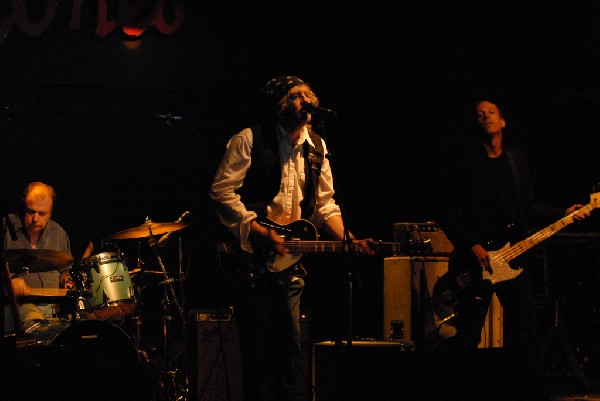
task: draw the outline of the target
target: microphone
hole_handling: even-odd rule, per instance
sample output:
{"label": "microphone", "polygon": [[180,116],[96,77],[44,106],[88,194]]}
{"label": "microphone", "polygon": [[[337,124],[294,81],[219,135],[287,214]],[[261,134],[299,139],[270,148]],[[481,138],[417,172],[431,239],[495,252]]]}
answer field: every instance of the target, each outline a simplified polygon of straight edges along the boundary
{"label": "microphone", "polygon": [[[163,248],[168,244],[169,238],[172,232],[169,232],[165,234],[157,241],[157,245],[161,248]],[[191,216],[192,214],[191,212],[187,211],[180,216],[176,222],[177,223],[179,223],[184,220],[187,216]]]}
{"label": "microphone", "polygon": [[165,112],[167,113],[154,113],[154,116],[157,118],[169,121],[182,121],[183,119],[183,117],[178,115],[174,115],[174,114],[170,112]]}
{"label": "microphone", "polygon": [[24,106],[15,104],[13,105],[8,105],[0,106],[0,109],[4,110],[4,111],[9,113],[12,112],[20,112],[24,110],[25,109]]}
{"label": "microphone", "polygon": [[301,111],[305,111],[308,113],[320,115],[325,114],[336,114],[334,111],[329,109],[317,106],[311,103],[303,103]]}

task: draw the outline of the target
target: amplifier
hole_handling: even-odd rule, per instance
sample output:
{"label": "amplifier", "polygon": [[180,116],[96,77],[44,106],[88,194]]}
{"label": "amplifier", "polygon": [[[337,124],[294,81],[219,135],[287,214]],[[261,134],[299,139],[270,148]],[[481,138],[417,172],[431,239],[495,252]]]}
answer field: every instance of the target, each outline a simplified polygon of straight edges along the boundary
{"label": "amplifier", "polygon": [[421,244],[428,244],[428,250],[424,254],[435,256],[447,256],[451,254],[453,250],[453,246],[444,233],[441,227],[436,222],[402,222],[393,224],[393,235],[394,241],[409,247],[415,247],[418,249]]}
{"label": "amplifier", "polygon": [[190,310],[189,319],[192,341],[189,342],[189,353],[192,357],[189,365],[190,375],[190,393],[199,400],[208,401],[220,401],[225,400],[242,401],[242,391],[241,360],[239,348],[239,336],[233,313],[233,308],[201,309]]}
{"label": "amplifier", "polygon": [[[403,393],[408,392],[406,382],[415,380],[410,372],[415,372],[414,376],[426,376],[422,371],[416,372],[416,359],[419,355],[415,351],[413,342],[369,341],[353,341],[350,346],[346,341],[335,342],[326,341],[313,343],[312,360],[312,382],[314,394],[307,400],[326,401],[355,400],[385,400],[410,399]],[[415,391],[409,391],[413,394],[410,400],[414,398]]]}
{"label": "amplifier", "polygon": [[[433,290],[437,282],[448,270],[449,257],[412,257],[405,256],[384,258],[383,287],[383,300],[384,312],[383,327],[384,337],[392,341],[408,341],[413,342],[418,350],[426,350],[435,348],[441,340],[454,336],[456,332],[454,326],[443,322],[434,310],[433,299]],[[503,310],[495,293],[490,304],[481,336],[480,348],[494,348],[503,346]]]}
{"label": "amplifier", "polygon": [[[190,374],[190,399],[200,401],[243,401],[243,382],[239,334],[233,307],[214,309],[197,309],[189,311],[189,321],[191,332],[189,347],[190,362],[188,366]],[[310,314],[303,312],[301,318],[301,330],[302,352],[297,374],[297,383],[290,389],[292,396],[289,401],[299,401],[312,400],[310,355],[312,351],[310,345],[309,334],[311,321]]]}

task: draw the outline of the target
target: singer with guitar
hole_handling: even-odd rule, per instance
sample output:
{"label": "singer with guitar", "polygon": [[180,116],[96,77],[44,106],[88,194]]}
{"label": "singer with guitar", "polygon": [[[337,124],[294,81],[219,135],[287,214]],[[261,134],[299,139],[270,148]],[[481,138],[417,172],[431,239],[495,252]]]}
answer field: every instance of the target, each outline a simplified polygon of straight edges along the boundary
{"label": "singer with guitar", "polygon": [[577,222],[589,216],[590,209],[578,204],[565,208],[544,205],[536,200],[530,180],[526,157],[520,149],[508,146],[504,142],[506,120],[498,99],[487,97],[474,102],[472,121],[474,125],[473,134],[461,146],[446,152],[450,156],[442,166],[440,180],[444,190],[440,205],[438,219],[445,233],[454,246],[454,252],[450,259],[448,275],[452,280],[456,296],[455,317],[451,320],[457,331],[454,337],[446,340],[441,346],[442,350],[467,351],[477,348],[491,297],[495,291],[503,307],[504,332],[503,330],[504,349],[517,361],[528,367],[534,378],[541,380],[540,342],[534,306],[534,296],[531,277],[527,267],[527,258],[531,253],[525,253],[510,262],[511,268],[523,268],[515,277],[497,282],[488,278],[495,277],[492,268],[495,261],[491,254],[506,244],[524,239],[534,224],[546,224],[566,216]]}
{"label": "singer with guitar", "polygon": [[[320,231],[328,233],[334,240],[354,245],[350,248],[353,253],[373,254],[369,244],[372,240],[357,240],[345,229],[340,210],[334,199],[333,177],[324,140],[310,128],[312,114],[331,112],[318,106],[318,99],[307,83],[295,76],[281,76],[269,80],[260,92],[260,105],[265,113],[259,124],[242,130],[229,140],[225,153],[213,179],[209,194],[221,223],[238,245],[240,253],[257,256],[253,258],[239,258],[239,274],[235,280],[234,316],[239,328],[243,369],[244,400],[279,401],[292,399],[291,390],[296,380],[297,366],[301,354],[300,333],[300,298],[303,290],[305,269],[297,261],[288,267],[280,269],[267,269],[267,260],[292,254],[286,244],[286,229],[300,228],[298,235],[301,239],[312,231],[311,223]],[[311,224],[294,224],[301,219]]]}

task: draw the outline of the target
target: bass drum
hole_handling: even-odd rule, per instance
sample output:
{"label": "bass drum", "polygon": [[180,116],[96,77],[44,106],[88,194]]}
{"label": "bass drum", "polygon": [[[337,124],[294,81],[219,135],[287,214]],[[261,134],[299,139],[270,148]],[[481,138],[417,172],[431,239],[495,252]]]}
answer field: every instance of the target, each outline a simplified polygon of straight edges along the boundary
{"label": "bass drum", "polygon": [[100,320],[81,320],[72,322],[56,319],[51,319],[32,326],[27,333],[30,339],[35,339],[35,347],[28,346],[29,350],[36,350],[38,354],[37,370],[28,370],[29,374],[40,373],[34,383],[43,385],[45,398],[49,396],[47,391],[61,399],[96,400],[116,399],[139,400],[149,400],[155,392],[158,384],[158,372],[143,352],[138,351],[134,343],[121,328],[108,321]]}

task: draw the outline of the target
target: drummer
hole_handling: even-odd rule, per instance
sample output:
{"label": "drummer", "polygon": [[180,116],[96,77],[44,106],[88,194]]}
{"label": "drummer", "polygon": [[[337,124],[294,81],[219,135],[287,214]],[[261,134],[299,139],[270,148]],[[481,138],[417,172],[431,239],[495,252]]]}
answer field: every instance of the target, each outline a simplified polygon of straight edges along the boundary
{"label": "drummer", "polygon": [[[70,240],[68,234],[58,223],[51,219],[53,208],[56,201],[56,195],[53,187],[41,182],[32,182],[25,188],[22,198],[24,208],[20,214],[10,214],[9,219],[14,227],[16,235],[16,241],[12,238],[9,232],[5,233],[5,240],[4,249],[8,250],[15,249],[45,249],[59,251],[71,257]],[[46,289],[67,288],[73,285],[69,272],[69,265],[62,263],[62,266],[50,267],[40,272],[30,272],[19,278],[13,278],[13,288],[16,295],[27,295],[31,289]],[[24,327],[26,328],[34,322],[56,316],[58,310],[56,304],[19,304],[19,314]],[[12,329],[12,317],[9,310],[5,315],[5,329],[8,331]],[[11,275],[16,273],[24,266],[10,266]]]}

